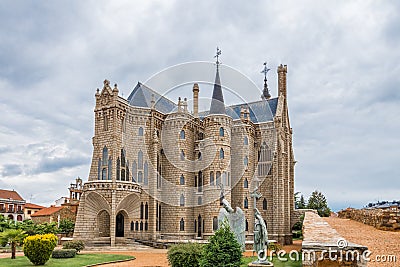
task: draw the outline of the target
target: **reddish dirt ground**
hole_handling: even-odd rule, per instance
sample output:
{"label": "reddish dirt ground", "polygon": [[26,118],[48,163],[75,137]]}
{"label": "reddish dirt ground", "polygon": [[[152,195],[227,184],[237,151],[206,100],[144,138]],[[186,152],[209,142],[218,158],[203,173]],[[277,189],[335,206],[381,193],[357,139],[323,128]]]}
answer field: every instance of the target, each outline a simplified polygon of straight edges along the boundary
{"label": "reddish dirt ground", "polygon": [[[343,219],[336,217],[330,217],[328,218],[324,218],[340,235],[348,241],[357,244],[367,246],[372,253],[370,257],[371,261],[368,263],[368,267],[400,267],[400,232],[395,232],[379,230],[371,226],[355,221],[348,219]],[[396,258],[396,262],[381,262],[386,259],[393,254]]]}
{"label": "reddish dirt ground", "polygon": [[[372,261],[368,263],[368,267],[400,267],[400,232],[393,232],[378,230],[371,226],[365,225],[361,223],[347,219],[342,219],[335,217],[324,218],[340,235],[350,242],[366,246],[372,253],[370,257]],[[138,249],[133,248],[131,251],[114,251],[100,252],[102,253],[131,255],[137,258],[131,261],[121,263],[107,264],[101,266],[107,266],[130,267],[134,266],[143,267],[153,267],[157,266],[164,267],[168,267],[167,254],[167,249],[138,248]],[[393,254],[396,258],[396,262],[377,262],[375,256],[386,257]],[[301,241],[295,241],[293,245],[284,247],[284,250],[288,251],[301,249]],[[252,256],[252,251],[245,251],[244,256]],[[0,257],[10,257],[10,254],[1,253]],[[95,251],[87,251],[83,253],[92,253]],[[19,253],[16,255],[23,255],[23,253]]]}

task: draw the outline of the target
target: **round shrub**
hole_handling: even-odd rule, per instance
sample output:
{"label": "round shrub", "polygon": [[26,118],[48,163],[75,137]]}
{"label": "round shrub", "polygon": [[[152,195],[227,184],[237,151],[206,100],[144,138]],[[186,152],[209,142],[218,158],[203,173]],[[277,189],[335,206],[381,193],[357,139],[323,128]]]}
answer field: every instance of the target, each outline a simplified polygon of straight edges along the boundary
{"label": "round shrub", "polygon": [[241,245],[237,241],[226,220],[220,225],[220,227],[215,233],[215,235],[211,236],[209,240],[209,243],[205,245],[202,257],[200,261],[200,267],[239,267],[241,263],[242,251]]}
{"label": "round shrub", "polygon": [[78,253],[85,248],[85,245],[83,241],[81,240],[75,240],[73,241],[69,241],[64,243],[63,245],[63,249],[75,249],[77,253]]}
{"label": "round shrub", "polygon": [[77,251],[74,249],[55,249],[57,250],[53,250],[52,254],[52,258],[71,258],[75,257]]}
{"label": "round shrub", "polygon": [[199,261],[201,257],[202,253],[202,248],[203,246],[197,243],[184,243],[186,244],[181,244],[173,245],[168,251],[167,256],[169,263],[172,267],[195,267],[199,266]]}
{"label": "round shrub", "polygon": [[44,265],[48,261],[53,250],[57,244],[57,237],[53,234],[45,234],[43,235],[39,235],[29,236],[25,238],[24,243],[24,255],[35,265]]}

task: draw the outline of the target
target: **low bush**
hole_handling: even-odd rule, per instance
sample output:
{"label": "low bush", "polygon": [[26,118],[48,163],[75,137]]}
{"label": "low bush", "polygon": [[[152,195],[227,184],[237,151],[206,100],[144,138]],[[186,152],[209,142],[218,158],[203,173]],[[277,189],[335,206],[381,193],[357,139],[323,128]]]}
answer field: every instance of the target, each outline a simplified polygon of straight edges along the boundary
{"label": "low bush", "polygon": [[199,266],[199,261],[202,255],[202,245],[197,243],[184,243],[186,244],[181,244],[173,245],[168,251],[167,257],[170,265],[173,267],[195,267]]}
{"label": "low bush", "polygon": [[27,258],[35,265],[44,265],[49,259],[53,250],[57,244],[57,237],[53,234],[45,234],[43,235],[39,235],[29,236],[24,239],[24,253]]}
{"label": "low bush", "polygon": [[208,244],[204,245],[203,255],[200,260],[199,265],[202,267],[238,267],[241,265],[242,251],[241,245],[238,242],[234,234],[231,229],[226,219],[220,226],[213,236],[210,237]]}
{"label": "low bush", "polygon": [[52,258],[71,258],[75,257],[75,256],[77,252],[75,249],[55,249],[57,250],[53,250],[52,254]]}
{"label": "low bush", "polygon": [[75,249],[77,253],[78,253],[85,248],[85,245],[83,241],[81,240],[75,240],[73,241],[69,241],[63,244],[63,249]]}

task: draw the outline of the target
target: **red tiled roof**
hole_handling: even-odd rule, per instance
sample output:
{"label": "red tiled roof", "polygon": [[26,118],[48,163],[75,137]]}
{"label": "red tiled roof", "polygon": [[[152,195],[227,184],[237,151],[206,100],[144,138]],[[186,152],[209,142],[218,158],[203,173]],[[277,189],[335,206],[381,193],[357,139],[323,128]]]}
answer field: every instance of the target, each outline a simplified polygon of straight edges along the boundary
{"label": "red tiled roof", "polygon": [[15,200],[23,200],[23,199],[16,191],[12,190],[13,191],[9,190],[6,190],[0,189],[0,198],[5,199],[10,199],[8,198]]}
{"label": "red tiled roof", "polygon": [[26,203],[24,207],[26,208],[33,209],[42,209],[46,207],[35,204],[31,203]]}
{"label": "red tiled roof", "polygon": [[65,207],[58,207],[53,206],[45,208],[44,208],[38,211],[31,215],[31,217],[40,216],[46,216],[51,215],[60,210],[64,208]]}

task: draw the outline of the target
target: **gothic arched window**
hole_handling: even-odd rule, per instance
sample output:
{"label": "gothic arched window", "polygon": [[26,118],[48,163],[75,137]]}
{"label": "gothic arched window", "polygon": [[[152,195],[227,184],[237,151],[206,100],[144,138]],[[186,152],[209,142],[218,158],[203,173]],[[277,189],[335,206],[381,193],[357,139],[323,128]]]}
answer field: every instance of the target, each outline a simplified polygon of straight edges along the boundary
{"label": "gothic arched window", "polygon": [[102,166],[101,162],[102,163],[100,158],[99,157],[98,164],[98,180],[102,179],[101,178],[101,164]]}
{"label": "gothic arched window", "polygon": [[132,182],[137,182],[137,164],[135,160],[132,165]]}
{"label": "gothic arched window", "polygon": [[138,183],[142,183],[143,181],[143,175],[142,171],[139,171],[138,174]]}
{"label": "gothic arched window", "polygon": [[246,135],[244,138],[244,145],[248,145],[248,138]]}
{"label": "gothic arched window", "polygon": [[140,150],[139,149],[138,156],[138,169],[143,169],[143,152]]}
{"label": "gothic arched window", "polygon": [[263,200],[263,210],[267,210],[267,201],[265,197]]}
{"label": "gothic arched window", "polygon": [[108,149],[105,145],[103,148],[102,155],[102,165],[107,165],[108,155]]}
{"label": "gothic arched window", "polygon": [[180,185],[184,185],[185,183],[185,178],[183,174],[181,174],[180,179]]}
{"label": "gothic arched window", "polygon": [[218,229],[218,219],[215,215],[213,218],[213,224],[212,222],[213,227],[213,231],[219,230]]}
{"label": "gothic arched window", "polygon": [[249,226],[248,221],[246,218],[245,225],[245,231],[248,231],[249,230]]}
{"label": "gothic arched window", "polygon": [[148,165],[147,160],[144,164],[144,185],[148,185]]}
{"label": "gothic arched window", "polygon": [[244,202],[244,208],[247,209],[248,209],[248,201],[247,197],[245,197]]}
{"label": "gothic arched window", "polygon": [[221,182],[221,172],[217,171],[216,174],[216,185],[219,185]]}
{"label": "gothic arched window", "polygon": [[138,131],[138,135],[141,136],[143,136],[143,132],[144,132],[142,127],[139,127]]}
{"label": "gothic arched window", "polygon": [[214,185],[214,172],[211,171],[210,174],[210,185]]}
{"label": "gothic arched window", "polygon": [[145,218],[147,221],[148,217],[148,204],[146,201],[145,206]]}
{"label": "gothic arched window", "polygon": [[186,131],[182,130],[180,132],[180,139],[185,139],[185,132]]}
{"label": "gothic arched window", "polygon": [[244,183],[244,188],[248,188],[248,182],[247,178],[245,178]]}
{"label": "gothic arched window", "polygon": [[184,220],[185,219],[181,218],[180,223],[180,231],[184,231]]}
{"label": "gothic arched window", "polygon": [[112,161],[111,157],[109,157],[108,164],[108,180],[112,180]]}
{"label": "gothic arched window", "polygon": [[107,168],[104,167],[102,170],[102,175],[101,179],[104,180],[108,179],[107,178]]}
{"label": "gothic arched window", "polygon": [[219,157],[220,159],[224,159],[224,152],[223,148],[221,148],[219,153]]}
{"label": "gothic arched window", "polygon": [[224,135],[224,128],[222,127],[220,127],[219,132],[219,136],[223,137]]}
{"label": "gothic arched window", "polygon": [[181,194],[180,199],[180,205],[181,207],[185,206],[185,198],[183,194]]}
{"label": "gothic arched window", "polygon": [[185,154],[183,150],[181,150],[180,155],[180,160],[183,161],[185,160]]}
{"label": "gothic arched window", "polygon": [[118,156],[117,161],[117,167],[116,180],[120,180],[120,159]]}
{"label": "gothic arched window", "polygon": [[140,207],[140,219],[143,219],[144,217],[144,206],[143,202],[141,202]]}
{"label": "gothic arched window", "polygon": [[244,160],[244,165],[247,166],[248,166],[248,156],[245,156],[243,162]]}

